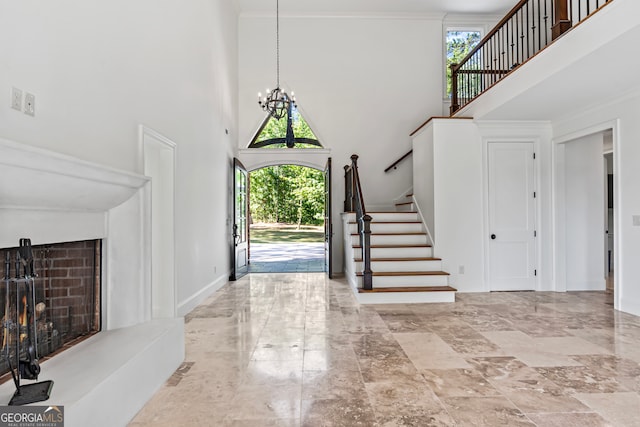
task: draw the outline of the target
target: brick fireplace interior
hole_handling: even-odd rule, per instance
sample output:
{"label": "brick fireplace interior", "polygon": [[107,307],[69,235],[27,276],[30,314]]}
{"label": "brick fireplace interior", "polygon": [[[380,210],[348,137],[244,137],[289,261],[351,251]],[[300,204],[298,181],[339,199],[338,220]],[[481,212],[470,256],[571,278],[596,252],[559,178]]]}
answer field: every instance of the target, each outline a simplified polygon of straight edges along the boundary
{"label": "brick fireplace interior", "polygon": [[[101,240],[82,241],[32,246],[35,271],[37,275],[35,279],[35,312],[38,358],[45,360],[100,331],[101,327]],[[3,321],[0,331],[0,343],[2,343],[2,356],[0,360],[0,383],[10,379],[9,369],[5,356],[8,346],[11,350],[16,334],[11,332],[10,326],[21,322],[21,314],[25,312],[24,301],[16,303],[16,285],[7,281],[5,276],[0,287],[0,317]],[[15,276],[15,271],[17,248],[0,249],[0,259],[3,265],[3,275],[5,275],[6,260],[9,260],[10,278]]]}

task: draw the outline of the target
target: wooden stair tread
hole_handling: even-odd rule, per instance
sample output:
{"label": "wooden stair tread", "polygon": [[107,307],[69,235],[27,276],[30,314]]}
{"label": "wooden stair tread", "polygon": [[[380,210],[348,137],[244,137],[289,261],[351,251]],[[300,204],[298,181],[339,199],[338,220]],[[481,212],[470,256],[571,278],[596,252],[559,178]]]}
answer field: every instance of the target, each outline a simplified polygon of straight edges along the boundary
{"label": "wooden stair tread", "polygon": [[455,292],[458,290],[449,286],[434,286],[430,287],[383,287],[375,288],[371,290],[366,290],[359,288],[357,293],[379,293],[402,292]]}
{"label": "wooden stair tread", "polygon": [[[369,246],[372,248],[383,249],[389,249],[398,248],[402,249],[409,248],[430,248],[433,246],[429,244],[391,244],[389,245],[373,245]],[[352,247],[355,249],[360,249],[363,247],[360,245],[353,245]]]}
{"label": "wooden stair tread", "polygon": [[[394,262],[415,261],[441,261],[441,258],[429,257],[404,257],[400,258],[372,258],[370,262]],[[355,258],[354,261],[357,262],[363,262],[362,258]]]}
{"label": "wooden stair tread", "polygon": [[395,206],[409,205],[414,203],[412,202],[414,201],[408,201],[410,202],[405,202],[395,203]]}
{"label": "wooden stair tread", "polygon": [[[449,276],[450,274],[446,272],[442,271],[410,271],[406,272],[372,272],[372,276],[376,277],[384,277],[417,276]],[[363,272],[357,272],[356,276],[360,277],[363,276]]]}
{"label": "wooden stair tread", "polygon": [[[371,234],[372,236],[377,235],[391,236],[398,235],[400,236],[405,235],[423,235],[427,236],[425,232],[392,232],[386,233],[376,232],[372,232]],[[358,233],[351,233],[351,236],[357,236],[360,234]]]}
{"label": "wooden stair tread", "polygon": [[[373,220],[372,219],[371,224],[422,224],[422,222],[420,221],[379,221]],[[352,221],[348,223],[356,225],[357,223],[356,221]]]}
{"label": "wooden stair tread", "polygon": [[[387,214],[389,213],[401,215],[414,214],[414,215],[418,213],[419,212],[413,211],[400,211],[402,212],[394,211],[376,211],[374,212],[367,212],[367,215],[383,214]],[[350,213],[354,213],[356,212],[352,212]]]}

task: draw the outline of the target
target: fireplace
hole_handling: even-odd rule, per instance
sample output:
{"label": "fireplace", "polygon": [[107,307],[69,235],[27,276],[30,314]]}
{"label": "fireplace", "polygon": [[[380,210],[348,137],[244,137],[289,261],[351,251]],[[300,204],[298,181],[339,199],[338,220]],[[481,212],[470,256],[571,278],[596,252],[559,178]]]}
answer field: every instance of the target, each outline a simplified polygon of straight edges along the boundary
{"label": "fireplace", "polygon": [[[38,282],[56,279],[74,269],[86,269],[85,260],[81,268],[76,261],[59,259],[50,270],[51,276],[47,276],[46,263],[38,260],[47,247],[52,258],[55,242],[99,242],[100,258],[96,273],[100,272],[100,287],[94,287],[94,305],[100,307],[100,313],[93,311],[83,317],[74,307],[70,311],[53,305],[78,298],[70,289],[53,291],[49,307],[59,317],[52,329],[72,336],[70,325],[92,325],[99,331],[85,339],[84,331],[72,341],[73,345],[42,362],[38,381],[54,381],[49,405],[65,405],[65,425],[77,426],[125,425],[184,360],[184,336],[183,319],[171,314],[174,310],[155,310],[153,298],[164,291],[152,281],[152,252],[151,183],[149,178],[129,171],[122,171],[59,153],[0,138],[0,248],[13,248],[24,238],[30,238],[33,245]],[[0,384],[0,405],[7,404],[15,391],[13,381]],[[119,408],[108,417],[100,416],[95,408]],[[0,258],[0,282],[4,277],[4,259]],[[170,305],[175,303],[173,299],[165,299]],[[131,387],[133,377],[136,387]]]}
{"label": "fireplace", "polygon": [[[35,274],[35,297],[33,301],[35,318],[35,336],[37,344],[37,354],[41,361],[100,331],[101,327],[100,297],[101,293],[101,239],[32,246]],[[18,312],[16,316],[15,284],[10,284],[7,292],[7,276],[0,284],[0,317],[6,327],[0,328],[0,342],[4,348],[13,338],[13,334],[8,333],[6,319],[17,319],[18,324],[26,323],[26,294],[19,304]],[[15,277],[17,248],[0,249],[0,259],[4,263],[3,272],[8,262],[10,277]],[[4,357],[0,361],[0,383],[10,379],[8,363]]]}

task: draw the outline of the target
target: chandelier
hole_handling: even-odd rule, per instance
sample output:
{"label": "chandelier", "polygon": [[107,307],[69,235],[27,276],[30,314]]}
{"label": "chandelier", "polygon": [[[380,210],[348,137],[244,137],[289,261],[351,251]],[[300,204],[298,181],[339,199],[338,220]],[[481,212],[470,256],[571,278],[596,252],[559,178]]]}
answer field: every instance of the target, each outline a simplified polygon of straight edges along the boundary
{"label": "chandelier", "polygon": [[296,106],[296,101],[293,91],[290,96],[282,89],[280,87],[280,82],[279,78],[280,74],[279,55],[279,0],[276,0],[276,54],[277,76],[277,84],[275,89],[271,90],[267,88],[264,98],[261,93],[258,93],[258,103],[263,110],[267,112],[273,117],[278,120],[288,114],[291,105]]}

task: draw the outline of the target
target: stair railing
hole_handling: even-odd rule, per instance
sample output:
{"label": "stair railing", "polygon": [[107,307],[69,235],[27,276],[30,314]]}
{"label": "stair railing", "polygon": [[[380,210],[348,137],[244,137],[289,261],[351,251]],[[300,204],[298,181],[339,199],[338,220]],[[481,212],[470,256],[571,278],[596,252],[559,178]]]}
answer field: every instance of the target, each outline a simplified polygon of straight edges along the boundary
{"label": "stair railing", "polygon": [[401,157],[385,169],[384,172],[387,173],[391,170],[396,170],[399,164],[411,155],[413,154],[413,149],[412,149],[406,153]]}
{"label": "stair railing", "polygon": [[365,205],[359,175],[357,163],[358,155],[354,154],[351,157],[351,165],[344,165],[345,175],[345,191],[344,212],[355,212],[362,257],[363,262],[362,275],[363,279],[362,288],[366,290],[373,290],[371,264],[371,247],[370,240],[371,230],[370,225],[372,217],[366,213]]}
{"label": "stair railing", "polygon": [[502,79],[513,70],[531,58],[564,33],[580,22],[585,20],[613,0],[521,0],[480,42],[460,63],[450,65],[452,77],[450,114],[453,114]]}

